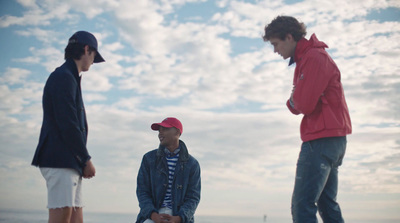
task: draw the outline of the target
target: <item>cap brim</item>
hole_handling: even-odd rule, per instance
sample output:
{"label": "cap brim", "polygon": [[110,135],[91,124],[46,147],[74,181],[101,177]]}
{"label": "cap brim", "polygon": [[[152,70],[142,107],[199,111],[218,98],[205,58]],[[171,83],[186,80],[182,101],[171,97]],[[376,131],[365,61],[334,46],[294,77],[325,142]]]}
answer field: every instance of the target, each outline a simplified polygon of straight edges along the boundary
{"label": "cap brim", "polygon": [[155,130],[159,130],[159,127],[162,126],[168,128],[174,127],[174,126],[164,123],[154,123],[151,125],[151,129],[157,131]]}
{"label": "cap brim", "polygon": [[97,52],[93,62],[96,63],[104,62],[105,61],[103,57],[102,57],[98,51]]}

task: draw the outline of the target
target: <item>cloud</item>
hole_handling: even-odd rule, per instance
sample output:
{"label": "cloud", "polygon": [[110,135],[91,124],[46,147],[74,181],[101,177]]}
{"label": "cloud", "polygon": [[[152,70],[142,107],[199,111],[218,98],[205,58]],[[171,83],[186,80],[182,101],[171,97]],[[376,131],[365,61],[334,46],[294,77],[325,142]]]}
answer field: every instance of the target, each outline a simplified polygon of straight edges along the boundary
{"label": "cloud", "polygon": [[8,67],[3,75],[0,77],[0,81],[5,84],[11,85],[22,84],[25,82],[25,78],[27,78],[31,72],[30,71],[25,69]]}
{"label": "cloud", "polygon": [[[37,28],[30,28],[22,30],[17,30],[16,32],[17,34],[22,36],[29,37],[33,36],[44,44],[47,45],[51,45],[60,41],[61,37],[60,33],[52,30],[47,30],[39,28],[35,27]],[[66,44],[68,40],[64,40],[63,43]]]}
{"label": "cloud", "polygon": [[40,95],[41,86],[37,83],[31,82],[24,80],[32,73],[29,71],[24,69],[8,67],[4,73],[0,77],[0,82],[2,83],[0,86],[2,94],[0,95],[1,107],[1,112],[6,117],[10,114],[17,114],[21,112],[28,106],[35,102],[39,101]]}
{"label": "cloud", "polygon": [[42,25],[45,26],[49,26],[52,20],[61,20],[59,21],[70,19],[75,16],[69,14],[70,7],[65,3],[50,1],[42,1],[38,2],[30,1],[19,1],[27,9],[24,13],[22,17],[19,17],[7,15],[0,17],[0,27],[4,28],[15,25],[21,26],[25,26],[29,25],[38,26]]}

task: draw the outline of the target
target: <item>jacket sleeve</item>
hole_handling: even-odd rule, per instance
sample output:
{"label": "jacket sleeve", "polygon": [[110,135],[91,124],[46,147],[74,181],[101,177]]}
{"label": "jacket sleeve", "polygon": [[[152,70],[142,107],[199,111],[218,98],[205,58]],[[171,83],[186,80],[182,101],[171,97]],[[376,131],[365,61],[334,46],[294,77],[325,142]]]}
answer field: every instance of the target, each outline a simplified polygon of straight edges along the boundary
{"label": "jacket sleeve", "polygon": [[302,113],[300,112],[293,107],[293,103],[290,103],[290,99],[288,99],[286,104],[288,108],[293,114],[298,115]]}
{"label": "jacket sleeve", "polygon": [[181,217],[182,219],[182,223],[185,223],[193,221],[193,217],[197,207],[200,201],[201,185],[201,179],[200,166],[197,160],[195,160],[195,164],[192,169],[190,173],[188,189],[187,189],[185,198],[183,199],[185,200],[179,211],[177,215]]}
{"label": "jacket sleeve", "polygon": [[296,82],[295,87],[293,94],[293,106],[291,106],[289,100],[287,103],[288,108],[290,109],[292,113],[297,114],[301,113],[307,115],[311,114],[315,110],[317,103],[321,103],[320,98],[323,94],[328,85],[328,84],[332,77],[333,71],[332,62],[327,54],[320,52],[310,52],[311,55],[304,58],[302,63],[300,69]]}
{"label": "jacket sleeve", "polygon": [[91,158],[88,153],[86,146],[86,140],[87,138],[86,129],[81,129],[81,126],[85,126],[84,123],[80,123],[77,114],[78,109],[83,109],[83,104],[81,108],[77,107],[76,100],[77,92],[79,87],[77,82],[72,75],[62,74],[54,77],[51,89],[52,104],[54,113],[55,120],[61,134],[62,140],[72,152],[82,167],[85,166],[87,161]]}
{"label": "jacket sleeve", "polygon": [[150,169],[148,161],[146,155],[144,155],[141,164],[138,174],[137,179],[137,187],[136,192],[139,204],[140,210],[140,214],[138,215],[144,217],[144,219],[150,218],[152,213],[155,212],[159,213],[158,212],[153,202],[152,195],[152,189],[150,173],[149,169]]}

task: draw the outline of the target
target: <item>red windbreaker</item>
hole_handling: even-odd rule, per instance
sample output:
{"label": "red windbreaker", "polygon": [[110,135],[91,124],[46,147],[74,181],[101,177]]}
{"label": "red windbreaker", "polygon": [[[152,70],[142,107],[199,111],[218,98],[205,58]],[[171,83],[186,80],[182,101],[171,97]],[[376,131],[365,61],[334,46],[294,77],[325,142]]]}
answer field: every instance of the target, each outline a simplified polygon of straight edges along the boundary
{"label": "red windbreaker", "polygon": [[287,104],[290,111],[294,114],[304,114],[300,128],[301,134],[301,138],[303,142],[326,137],[344,136],[351,133],[352,130],[350,117],[345,99],[339,70],[335,63],[325,50],[328,46],[316,38],[314,33],[309,40],[304,38],[298,41],[295,52],[294,61],[296,64],[293,83],[294,87],[292,99],[292,105],[288,99]]}

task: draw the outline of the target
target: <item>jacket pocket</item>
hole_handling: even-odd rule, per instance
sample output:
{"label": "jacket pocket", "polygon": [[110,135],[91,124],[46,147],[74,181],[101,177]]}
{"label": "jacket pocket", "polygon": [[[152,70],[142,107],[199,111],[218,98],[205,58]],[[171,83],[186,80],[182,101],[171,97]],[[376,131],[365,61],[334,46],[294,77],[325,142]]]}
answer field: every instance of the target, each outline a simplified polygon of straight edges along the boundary
{"label": "jacket pocket", "polygon": [[321,102],[319,102],[316,107],[316,108],[313,113],[312,113],[309,115],[305,115],[303,118],[301,126],[301,132],[307,135],[308,134],[312,134],[323,130],[326,128],[325,125],[324,118],[322,112],[322,106]]}
{"label": "jacket pocket", "polygon": [[178,211],[179,210],[179,206],[183,205],[184,201],[183,188],[184,186],[182,184],[178,183],[175,186],[175,200],[178,207]]}
{"label": "jacket pocket", "polygon": [[331,105],[325,97],[321,97],[322,105],[322,110],[323,120],[325,124],[326,129],[336,129],[340,128],[344,125],[343,120],[344,119],[339,117],[342,116],[341,109],[336,108],[336,112],[334,112],[331,106]]}

